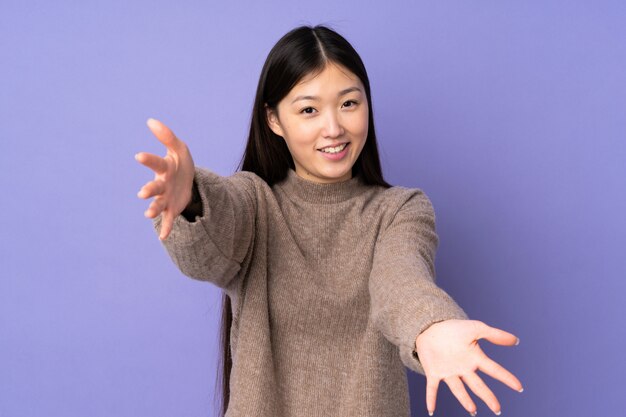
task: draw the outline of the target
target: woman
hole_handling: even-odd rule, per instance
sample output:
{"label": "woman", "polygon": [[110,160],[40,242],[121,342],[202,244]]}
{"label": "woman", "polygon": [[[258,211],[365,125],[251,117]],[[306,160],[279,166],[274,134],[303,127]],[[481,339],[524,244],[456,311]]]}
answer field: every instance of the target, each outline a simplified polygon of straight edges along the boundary
{"label": "woman", "polygon": [[224,291],[223,329],[224,371],[222,412],[229,416],[410,416],[407,379],[403,365],[427,377],[426,406],[432,416],[439,382],[443,379],[466,410],[474,414],[477,408],[463,386],[463,381],[498,415],[501,409],[497,399],[475,371],[479,369],[516,390],[521,390],[521,381],[482,352],[477,341],[482,338],[501,345],[514,345],[518,340],[514,335],[469,318],[447,293],[435,285],[434,259],[438,240],[432,203],[421,189],[389,186],[383,179],[378,155],[368,77],[360,57],[345,38],[325,26],[301,26],[284,35],[270,51],[259,80],[246,150],[240,165],[241,170],[228,177],[195,166],[187,145],[162,123],[150,118],[147,125],[168,151],[164,158],[143,152],[136,155],[136,160],[155,171],[155,178],[140,189],[139,198],[155,197],[146,212],[170,257],[185,275],[217,285]]}

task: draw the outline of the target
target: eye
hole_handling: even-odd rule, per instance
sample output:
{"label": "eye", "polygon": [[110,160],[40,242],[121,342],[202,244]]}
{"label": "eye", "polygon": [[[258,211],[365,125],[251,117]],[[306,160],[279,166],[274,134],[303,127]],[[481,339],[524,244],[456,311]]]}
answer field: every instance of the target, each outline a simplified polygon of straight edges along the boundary
{"label": "eye", "polygon": [[348,103],[352,103],[352,105],[347,107],[355,107],[358,103],[357,101],[353,100],[349,100],[345,102],[344,105]]}
{"label": "eye", "polygon": [[315,110],[311,107],[307,107],[303,109],[299,112],[302,113],[307,114],[311,114],[313,113],[306,110]]}

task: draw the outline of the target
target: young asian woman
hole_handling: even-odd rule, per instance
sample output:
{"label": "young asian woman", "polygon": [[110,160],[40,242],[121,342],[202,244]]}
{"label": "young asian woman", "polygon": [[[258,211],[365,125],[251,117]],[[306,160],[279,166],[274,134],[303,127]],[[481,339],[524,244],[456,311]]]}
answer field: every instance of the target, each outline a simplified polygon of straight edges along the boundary
{"label": "young asian woman", "polygon": [[499,345],[512,346],[520,341],[513,334],[469,318],[450,296],[435,284],[434,256],[438,244],[433,206],[423,190],[390,185],[383,179],[375,133],[369,81],[361,58],[345,38],[326,26],[301,26],[285,34],[270,51],[259,78],[247,145],[238,171],[229,177],[195,166],[189,147],[161,122],[150,118],[147,126],[168,151],[164,157],[140,151],[135,158],[154,172],[154,179],[140,188],[139,198],[155,197],[144,215],[151,219],[168,254],[185,275],[211,283],[223,289],[222,336],[222,415],[231,416],[389,416],[410,415],[407,381],[402,364],[426,377],[426,406],[431,416],[434,411],[439,383],[444,380],[460,403],[472,415],[477,409],[463,382],[495,413],[500,414],[500,402],[475,371],[480,370],[521,393],[521,381],[482,352],[477,340],[484,339]]}

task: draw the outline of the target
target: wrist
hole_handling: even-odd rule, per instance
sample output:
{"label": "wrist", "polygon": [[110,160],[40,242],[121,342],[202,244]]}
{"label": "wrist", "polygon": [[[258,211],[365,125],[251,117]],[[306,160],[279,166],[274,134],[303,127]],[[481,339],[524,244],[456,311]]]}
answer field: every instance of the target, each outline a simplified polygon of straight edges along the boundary
{"label": "wrist", "polygon": [[439,320],[431,323],[424,329],[420,332],[416,338],[415,343],[416,350],[419,344],[419,341],[424,339],[428,336],[424,337],[423,337],[427,332],[429,330],[436,326],[436,325],[445,321],[447,320]]}
{"label": "wrist", "polygon": [[196,181],[195,182],[195,178],[192,182],[191,192],[190,199],[187,206],[197,203],[201,202],[201,200],[198,189]]}
{"label": "wrist", "polygon": [[202,202],[197,185],[195,179],[192,183],[191,195],[187,204],[181,213],[187,220],[191,222],[195,221],[196,216],[202,216],[203,207],[202,206]]}

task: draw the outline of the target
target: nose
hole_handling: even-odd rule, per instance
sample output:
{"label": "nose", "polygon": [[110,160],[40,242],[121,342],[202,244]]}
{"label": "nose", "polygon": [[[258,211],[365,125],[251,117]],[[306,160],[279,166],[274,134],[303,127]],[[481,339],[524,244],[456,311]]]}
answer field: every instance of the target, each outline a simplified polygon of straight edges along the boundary
{"label": "nose", "polygon": [[339,119],[334,112],[328,112],[325,122],[324,128],[322,133],[324,137],[330,138],[334,138],[341,137],[344,133],[344,129],[341,124]]}

